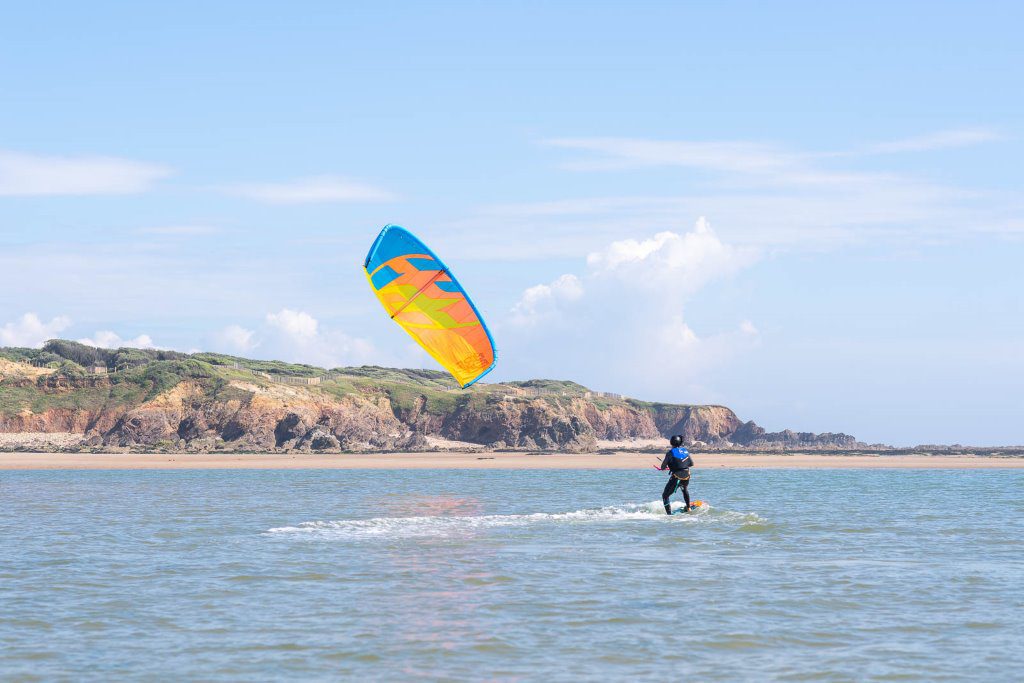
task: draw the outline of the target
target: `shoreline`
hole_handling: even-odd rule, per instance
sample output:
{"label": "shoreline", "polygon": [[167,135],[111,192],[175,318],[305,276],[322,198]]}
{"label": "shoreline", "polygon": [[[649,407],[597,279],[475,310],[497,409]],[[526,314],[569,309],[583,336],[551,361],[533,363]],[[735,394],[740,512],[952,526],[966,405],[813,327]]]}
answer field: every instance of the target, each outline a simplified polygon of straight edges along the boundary
{"label": "shoreline", "polygon": [[[495,452],[453,453],[400,453],[324,455],[318,454],[160,454],[0,452],[0,471],[27,470],[190,470],[213,469],[385,469],[648,469],[662,458],[660,453],[564,454],[538,454]],[[696,469],[728,468],[733,469],[1024,469],[1024,458],[1012,457],[956,455],[854,455],[754,453],[695,453]]]}

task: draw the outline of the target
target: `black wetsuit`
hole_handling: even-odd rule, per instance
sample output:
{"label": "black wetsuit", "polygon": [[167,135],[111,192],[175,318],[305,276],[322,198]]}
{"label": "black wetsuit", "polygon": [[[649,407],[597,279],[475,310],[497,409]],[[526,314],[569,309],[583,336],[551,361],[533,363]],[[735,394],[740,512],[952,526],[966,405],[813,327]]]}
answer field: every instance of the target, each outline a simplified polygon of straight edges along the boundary
{"label": "black wetsuit", "polygon": [[689,470],[694,464],[689,452],[683,447],[678,447],[667,452],[661,466],[662,470],[667,469],[671,470],[672,474],[663,491],[662,497],[666,514],[671,514],[670,497],[678,488],[682,489],[686,507],[684,509],[688,511],[690,506],[690,498],[688,492],[688,485],[690,477]]}

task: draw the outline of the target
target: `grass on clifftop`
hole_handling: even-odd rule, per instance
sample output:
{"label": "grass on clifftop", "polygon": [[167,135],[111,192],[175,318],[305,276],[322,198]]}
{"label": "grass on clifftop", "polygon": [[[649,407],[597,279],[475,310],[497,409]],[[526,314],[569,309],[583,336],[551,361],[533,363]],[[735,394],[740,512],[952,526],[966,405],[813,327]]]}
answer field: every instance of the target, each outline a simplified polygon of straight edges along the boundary
{"label": "grass on clifftop", "polygon": [[567,380],[537,379],[522,381],[512,381],[504,383],[509,386],[545,391],[560,392],[565,392],[571,394],[581,394],[590,391],[588,388],[575,382]]}
{"label": "grass on clifftop", "polygon": [[[150,400],[187,380],[199,382],[215,395],[232,381],[241,380],[263,386],[277,379],[323,377],[322,384],[301,388],[314,392],[322,392],[338,398],[355,395],[386,397],[398,411],[409,411],[420,408],[431,414],[446,414],[461,406],[482,408],[509,395],[518,400],[539,400],[560,403],[590,391],[576,382],[542,379],[496,384],[481,383],[462,391],[447,372],[424,369],[400,369],[375,366],[343,367],[330,370],[316,366],[269,360],[256,360],[209,352],[189,354],[151,349],[103,349],[68,340],[51,340],[40,349],[18,348],[0,348],[0,358],[52,368],[54,372],[49,380],[39,379],[34,386],[15,387],[5,382],[0,393],[0,411],[10,414],[30,407],[35,413],[50,407],[80,407],[99,408],[105,405],[136,405]],[[45,382],[62,382],[62,378],[72,382],[73,391],[59,391]],[[619,399],[601,399],[595,402],[600,410],[620,404]],[[95,367],[107,368],[106,376],[92,373]]]}
{"label": "grass on clifftop", "polygon": [[320,367],[304,364],[296,364],[279,361],[273,361],[255,360],[222,354],[206,352],[191,354],[190,358],[210,364],[208,365],[235,369],[235,365],[241,369],[252,370],[269,374],[293,377],[316,377],[325,375],[327,370]]}

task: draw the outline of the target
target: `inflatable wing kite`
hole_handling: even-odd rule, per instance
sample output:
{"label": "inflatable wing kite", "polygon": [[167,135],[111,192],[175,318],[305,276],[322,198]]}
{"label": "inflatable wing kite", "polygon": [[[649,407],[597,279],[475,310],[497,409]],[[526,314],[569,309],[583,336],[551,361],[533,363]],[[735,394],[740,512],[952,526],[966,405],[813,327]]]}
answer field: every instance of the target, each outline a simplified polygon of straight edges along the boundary
{"label": "inflatable wing kite", "polygon": [[414,235],[399,226],[387,225],[381,232],[369,250],[364,266],[370,285],[391,318],[397,323],[465,388],[487,374],[496,364],[496,349],[489,330],[469,297],[444,263]]}

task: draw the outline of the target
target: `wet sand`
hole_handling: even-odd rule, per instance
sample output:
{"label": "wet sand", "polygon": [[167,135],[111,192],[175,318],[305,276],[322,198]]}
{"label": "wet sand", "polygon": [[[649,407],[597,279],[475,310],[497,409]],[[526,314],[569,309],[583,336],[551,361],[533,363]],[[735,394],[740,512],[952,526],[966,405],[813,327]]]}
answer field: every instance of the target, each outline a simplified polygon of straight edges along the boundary
{"label": "wet sand", "polygon": [[[319,454],[140,454],[0,453],[0,470],[113,469],[475,469],[646,469],[660,462],[661,453],[653,452],[647,454],[627,453],[574,455],[478,452],[472,453],[408,453],[331,455]],[[992,469],[1001,468],[1024,469],[1024,458],[982,456],[904,455],[752,454],[695,452],[694,456],[697,468],[902,469]]]}

